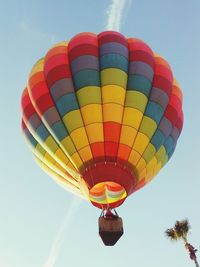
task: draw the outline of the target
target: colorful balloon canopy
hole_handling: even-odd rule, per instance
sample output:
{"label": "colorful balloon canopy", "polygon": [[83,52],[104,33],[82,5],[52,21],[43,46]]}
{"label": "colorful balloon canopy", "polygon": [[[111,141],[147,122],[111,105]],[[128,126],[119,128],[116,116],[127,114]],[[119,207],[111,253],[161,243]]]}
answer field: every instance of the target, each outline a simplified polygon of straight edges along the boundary
{"label": "colorful balloon canopy", "polygon": [[41,59],[35,64],[30,74],[27,86],[22,95],[22,127],[28,143],[38,164],[64,188],[90,201],[99,208],[120,206],[126,198],[149,182],[169,160],[173,153],[183,125],[182,94],[169,65],[162,57],[154,53],[148,45],[142,41],[134,38],[126,38],[121,34],[110,30],[96,35],[92,33],[82,33],[77,35],[68,42],[63,42],[56,45]]}

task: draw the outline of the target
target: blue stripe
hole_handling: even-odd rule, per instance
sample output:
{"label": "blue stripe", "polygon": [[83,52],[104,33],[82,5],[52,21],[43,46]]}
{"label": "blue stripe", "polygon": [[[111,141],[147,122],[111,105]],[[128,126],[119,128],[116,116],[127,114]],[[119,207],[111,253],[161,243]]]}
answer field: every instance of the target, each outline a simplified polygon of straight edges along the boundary
{"label": "blue stripe", "polygon": [[59,98],[57,102],[56,100],[56,106],[62,118],[66,113],[67,113],[73,110],[79,109],[79,108],[76,97],[74,93],[71,93],[67,94]]}
{"label": "blue stripe", "polygon": [[168,153],[168,159],[170,159],[173,154],[175,150],[176,144],[173,149]]}
{"label": "blue stripe", "polygon": [[83,70],[77,73],[73,76],[74,86],[75,84],[75,89],[76,91],[83,87],[88,86],[95,86],[100,87],[100,84],[99,71],[89,69],[87,70]]}
{"label": "blue stripe", "polygon": [[164,109],[158,104],[154,102],[150,101],[149,100],[147,107],[145,111],[145,115],[149,117],[154,120],[157,124],[158,125],[163,115],[164,111]]}
{"label": "blue stripe", "polygon": [[166,140],[164,144],[164,146],[166,150],[167,154],[168,154],[173,150],[174,146],[174,142],[172,137],[170,135]]}
{"label": "blue stripe", "polygon": [[37,135],[43,140],[41,141],[45,141],[50,134],[49,133],[43,124],[41,124],[36,130]]}
{"label": "blue stripe", "polygon": [[28,129],[27,130],[26,128],[24,132],[26,136],[28,141],[30,144],[31,145],[35,148],[36,147],[38,143],[35,139],[31,134]]}
{"label": "blue stripe", "polygon": [[115,68],[120,69],[125,72],[128,73],[128,60],[124,57],[122,55],[116,54],[107,54],[105,55],[100,57],[100,69],[102,70],[108,68]]}
{"label": "blue stripe", "polygon": [[68,137],[68,133],[66,129],[61,121],[57,122],[51,127],[53,131],[58,139],[60,141],[66,137],[67,135]]}
{"label": "blue stripe", "polygon": [[123,45],[119,43],[115,42],[110,42],[103,44],[99,46],[100,50],[100,56],[102,56],[106,54],[114,53],[119,54],[127,58],[128,59],[129,52],[127,48]]}
{"label": "blue stripe", "polygon": [[148,98],[151,88],[151,83],[145,76],[139,75],[129,75],[128,80],[127,90],[135,90],[141,92],[147,96]]}
{"label": "blue stripe", "polygon": [[151,140],[152,146],[153,144],[156,150],[157,152],[158,150],[164,142],[165,141],[165,137],[161,131],[157,129],[153,136]]}

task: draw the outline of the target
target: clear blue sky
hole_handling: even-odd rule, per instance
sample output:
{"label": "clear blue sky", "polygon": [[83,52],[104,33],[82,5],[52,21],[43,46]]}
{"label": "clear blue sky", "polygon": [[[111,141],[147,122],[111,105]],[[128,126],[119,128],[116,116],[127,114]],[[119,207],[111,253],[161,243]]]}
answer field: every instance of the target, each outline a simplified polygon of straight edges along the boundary
{"label": "clear blue sky", "polygon": [[84,31],[100,32],[104,30],[107,22],[106,11],[111,0],[82,0],[49,1],[45,0],[25,1],[0,0],[0,83],[1,145],[0,160],[1,164],[0,177],[0,267],[43,267],[49,256],[53,244],[57,244],[55,240],[63,235],[63,241],[60,249],[54,251],[57,256],[55,263],[52,267],[95,267],[105,266],[174,267],[188,267],[192,265],[182,244],[171,244],[164,236],[165,229],[172,226],[175,220],[188,218],[192,226],[189,241],[199,248],[200,240],[200,215],[199,211],[200,195],[200,177],[199,173],[200,157],[200,107],[199,103],[200,95],[200,14],[200,2],[196,0],[170,0],[166,1],[154,0],[133,0],[132,5],[124,10],[121,22],[121,32],[127,36],[138,37],[147,42],[153,50],[162,55],[170,62],[174,73],[182,88],[184,97],[184,107],[185,121],[183,131],[175,152],[170,161],[154,180],[147,186],[128,199],[118,211],[124,220],[125,234],[115,247],[104,247],[98,235],[97,222],[99,211],[86,202],[82,202],[78,209],[68,222],[66,230],[62,233],[62,227],[63,221],[67,214],[72,212],[70,206],[74,197],[54,183],[35,163],[22,135],[20,125],[20,98],[32,65],[55,43],[63,40],[67,40],[77,33]]}

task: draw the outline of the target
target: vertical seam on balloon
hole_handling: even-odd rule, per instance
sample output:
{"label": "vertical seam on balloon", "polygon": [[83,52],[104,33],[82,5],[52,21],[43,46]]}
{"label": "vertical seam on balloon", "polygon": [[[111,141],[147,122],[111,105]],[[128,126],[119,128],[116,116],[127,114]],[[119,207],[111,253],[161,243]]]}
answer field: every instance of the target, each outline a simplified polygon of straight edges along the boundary
{"label": "vertical seam on balloon", "polygon": [[127,92],[127,88],[129,76],[128,77],[129,69],[129,64],[130,66],[129,57],[129,53],[130,55],[129,51],[129,47],[128,42],[126,37],[127,44],[128,56],[128,70],[126,83],[125,94],[123,108],[121,123],[120,130],[118,145],[116,156],[116,160],[117,162],[118,156],[119,148],[122,131],[121,133],[122,130],[123,122],[124,117],[125,107]]}
{"label": "vertical seam on balloon", "polygon": [[[26,130],[27,129],[29,133],[36,142],[38,144],[34,147],[34,148],[32,152],[34,156],[37,156],[35,152],[36,148],[37,145],[39,145],[40,145],[43,150],[45,151],[45,155],[42,157],[44,158],[47,153],[53,160],[59,164],[60,164],[57,160],[52,157],[49,153],[42,145],[42,143],[41,145],[33,135],[27,126],[24,120],[22,119],[24,122],[26,126]],[[48,166],[43,160],[42,158],[41,161],[45,164],[51,169],[52,169],[50,165]],[[72,177],[75,182],[76,180],[77,184],[79,182],[73,177]],[[69,172],[65,169],[65,170],[67,173]],[[58,173],[56,170],[55,172],[58,174]],[[71,176],[72,176],[70,173],[68,174]],[[29,139],[28,141],[30,142]],[[51,164],[54,165],[56,164]],[[64,170],[64,167],[63,168]]]}
{"label": "vertical seam on balloon", "polygon": [[[49,133],[49,135],[46,139],[50,137],[53,139],[57,146],[59,148],[63,151],[62,149],[56,141],[54,137],[52,136],[50,131],[48,127],[46,125],[42,120],[42,119],[35,108],[32,102],[32,100],[28,90],[27,90],[30,100],[30,104],[33,106],[35,113],[38,117],[41,122],[41,125],[43,125],[48,133]],[[28,126],[25,122],[24,122],[28,130],[33,137],[44,150],[48,152],[50,156],[52,157],[48,151],[46,149],[44,146],[45,142],[40,141],[35,137],[34,136],[32,133],[33,131],[37,136],[37,131],[36,133],[33,129],[32,131],[30,126],[30,130]],[[70,161],[68,156],[66,154],[66,158],[68,159],[68,163]],[[61,163],[57,160],[55,161],[59,164]],[[68,170],[63,166],[63,167],[68,173]],[[37,138],[40,139],[40,137]],[[53,152],[52,153],[53,155]],[[66,165],[67,167],[67,164]]]}
{"label": "vertical seam on balloon", "polygon": [[[63,121],[62,117],[61,117],[56,105],[56,104],[52,96],[51,91],[45,79],[45,82],[47,86],[49,93],[50,96],[54,104],[54,106],[59,116],[60,120],[62,123],[66,131],[68,132],[67,128],[66,127],[64,122]],[[77,149],[72,138],[71,138],[70,134],[68,135],[70,139],[73,144],[75,149],[76,149],[76,151],[78,154],[83,164],[84,167],[84,162],[80,155],[79,154]],[[62,150],[66,155],[67,152],[67,156],[72,164],[74,165],[73,161],[72,160],[70,154],[69,157],[66,149],[63,151],[63,150],[61,147]],[[66,56],[68,57],[68,44],[66,43],[67,52]],[[76,97],[76,93],[74,89],[74,93]],[[44,74],[44,75],[46,79],[45,71]],[[73,90],[74,88],[74,83],[73,85]],[[77,171],[80,171],[77,167],[75,167],[79,170]],[[46,60],[45,60],[44,65],[46,61]],[[46,57],[44,58],[46,59]],[[68,59],[69,61],[69,58]],[[77,97],[76,98],[77,100]],[[77,102],[78,104],[78,101]],[[80,110],[80,107],[79,108]],[[60,145],[59,146],[60,148]]]}
{"label": "vertical seam on balloon", "polygon": [[[58,172],[60,171],[58,169],[57,171],[53,169],[53,166],[55,166],[55,164],[52,164],[52,169],[50,164],[48,165],[44,160],[39,158],[35,152],[33,152],[33,155],[39,159],[40,161],[52,171],[54,172],[65,180],[73,186],[77,188],[78,190],[78,187],[72,183],[71,183],[69,179],[70,179],[72,178],[66,179],[64,173],[62,175]],[[45,159],[46,154],[49,155],[49,154],[46,150],[44,157]],[[76,180],[75,179],[73,180],[77,182],[77,186],[78,185],[78,181]],[[55,158],[54,161],[56,162]]]}
{"label": "vertical seam on balloon", "polygon": [[[74,79],[72,74],[71,61],[69,57],[69,53],[67,53],[67,54],[69,65],[70,70],[71,74],[71,79],[72,81],[75,94],[77,103],[78,104],[81,117],[84,128],[87,138],[87,139],[89,146],[92,157],[91,161],[92,160],[94,160],[94,156],[92,151],[90,141],[89,143],[89,138],[86,127],[84,126],[86,126],[84,122],[83,116],[80,106],[77,94],[76,95],[75,84]],[[82,170],[81,169],[81,174],[83,174],[85,170],[88,167],[84,165],[86,164],[85,163],[82,159],[83,163],[84,171]],[[79,153],[77,149],[78,155]],[[79,155],[80,157],[82,156],[80,155]]]}
{"label": "vertical seam on balloon", "polygon": [[[118,156],[119,148],[121,136],[122,124],[123,126],[122,122],[123,123],[124,114],[125,110],[124,106],[125,106],[126,93],[125,91],[124,103],[125,104],[119,106],[122,106],[123,109],[122,114],[121,123],[117,123],[120,124],[120,130],[119,135],[117,148],[117,152],[115,157],[115,161],[117,164]],[[128,80],[128,75],[127,77],[127,82]],[[125,89],[126,92],[128,90]],[[127,85],[126,86],[127,88]]]}
{"label": "vertical seam on balloon", "polygon": [[99,70],[100,82],[101,98],[101,103],[102,119],[102,124],[103,134],[103,138],[104,154],[104,162],[106,162],[105,146],[105,136],[104,123],[104,119],[103,104],[103,99],[102,90],[101,75],[101,71],[100,56],[100,46],[99,41],[99,37],[97,34],[98,49],[98,53],[99,57],[98,55]]}
{"label": "vertical seam on balloon", "polygon": [[[158,150],[156,150],[152,156],[152,160],[154,158],[156,158],[157,162],[156,167],[158,166],[161,161],[158,161],[156,155],[159,150],[162,146],[164,146],[165,151],[166,149],[164,145],[168,139],[171,135],[171,134],[173,131],[175,127],[176,123],[175,123],[171,130],[171,131],[167,138],[165,138],[163,142],[159,148]],[[172,95],[172,91],[174,83],[174,77],[172,81],[171,85],[172,83],[172,88],[170,92],[169,100],[164,111],[165,111],[168,106]],[[160,121],[158,125],[157,124],[157,129],[155,130],[157,130],[163,118],[165,116],[163,116]],[[141,171],[141,172],[145,169],[149,162],[148,161],[146,165]],[[167,155],[169,161],[169,155],[166,150],[166,155]],[[177,122],[179,117],[178,115],[176,122]],[[141,154],[143,155],[146,150],[145,148],[145,151]],[[155,167],[153,171],[155,174]],[[152,137],[153,137],[156,131],[155,131]],[[182,110],[180,110],[179,115],[181,111]],[[155,175],[154,173],[153,177]],[[173,72],[172,75],[173,77]],[[164,115],[164,113],[162,114]]]}
{"label": "vertical seam on balloon", "polygon": [[[70,157],[67,152],[68,151],[62,150],[64,149],[60,146],[60,142],[56,140],[54,136],[54,132],[52,136],[52,131],[50,126],[45,122],[43,118],[43,113],[42,116],[40,116],[34,106],[33,104],[34,110],[35,108],[36,113],[44,126],[53,140],[54,140],[58,147],[59,148],[60,148],[65,155],[72,164],[76,169],[78,172],[78,169],[74,163],[72,162]],[[43,71],[42,69],[42,71],[44,76],[44,80],[43,81],[48,89],[49,95],[49,96],[54,104],[54,107],[59,117],[61,122],[63,122],[60,116],[60,113],[58,111],[53,98],[52,97],[49,87],[46,81],[46,76],[44,71],[45,59],[44,57]],[[30,97],[31,103],[32,101],[30,94],[29,94]],[[28,94],[29,92],[29,90],[28,89]],[[64,127],[66,126],[64,125],[63,125]]]}
{"label": "vertical seam on balloon", "polygon": [[[127,161],[128,163],[130,156],[131,152],[134,145],[135,140],[138,133],[138,131],[140,127],[142,120],[142,118],[139,126],[137,130],[136,128],[137,133],[135,137],[134,136],[133,144],[129,152],[128,151],[128,156]],[[130,60],[130,47],[128,42],[127,41],[128,45],[128,56],[129,54],[128,63],[128,74],[127,85],[128,87],[129,74],[130,62],[129,58]],[[128,89],[127,91],[127,86],[126,88],[126,92],[124,106],[126,102],[127,93]],[[136,167],[131,164],[133,168],[132,171],[137,178],[137,175],[135,175],[134,168],[134,167]],[[123,117],[124,119],[124,111],[123,113]],[[125,111],[125,106],[124,109]],[[123,124],[123,119],[122,121]],[[133,128],[135,127],[130,127]],[[121,134],[120,137],[121,139]],[[128,40],[127,38],[126,40]],[[143,113],[144,115],[144,112]]]}
{"label": "vertical seam on balloon", "polygon": [[[165,150],[167,149],[165,148],[165,144],[169,137],[172,137],[172,135],[171,135],[174,129],[177,128],[176,125],[176,123],[179,121],[177,120],[181,117],[179,117],[182,111],[182,106],[180,110],[181,111],[179,111],[177,119],[175,124],[174,125],[169,135],[165,140],[162,145],[164,146]],[[168,156],[168,160],[169,160],[169,156],[170,152],[175,150],[176,145],[177,141],[176,144],[174,141],[174,147],[171,149],[170,150],[168,154],[166,150],[166,156],[167,155]],[[158,162],[158,163],[159,164],[161,161]],[[180,136],[180,133],[179,134]],[[156,156],[156,153],[155,154]]]}
{"label": "vertical seam on balloon", "polygon": [[[123,109],[121,123],[114,121],[110,121],[115,123],[119,125],[120,125],[120,132],[118,136],[117,148],[115,156],[112,158],[114,158],[114,162],[116,163],[118,158],[118,152],[120,139],[121,133],[122,123],[123,119],[124,107],[124,103],[122,106],[121,104],[114,102],[108,102],[104,103],[107,104],[109,103],[117,105],[122,107]],[[108,67],[102,70],[111,69],[109,68],[114,69],[116,69],[121,71],[127,75],[127,80],[125,81],[128,81],[128,76],[127,72],[126,72],[123,70],[119,68],[115,67]],[[120,85],[116,84],[112,83],[114,84],[108,84],[111,85],[117,85],[124,89],[125,90],[127,89],[125,88],[124,88]],[[116,144],[116,142],[112,141],[108,141],[114,144]],[[103,112],[103,108],[104,104],[103,106],[103,100],[102,103],[102,110]],[[104,151],[105,149],[105,141],[104,143]],[[111,54],[117,54],[115,53],[108,53]],[[124,98],[124,102],[125,104],[125,96]],[[105,139],[105,134],[104,136],[104,141]],[[105,161],[106,159],[106,154],[105,156]],[[123,55],[120,56],[124,57],[126,59]],[[115,41],[116,43],[118,42],[116,41]],[[128,63],[129,65],[129,60]],[[128,51],[128,48],[127,49]],[[127,83],[126,84],[127,86]],[[104,115],[104,112],[103,113]]]}
{"label": "vertical seam on balloon", "polygon": [[[55,180],[56,183],[60,183],[60,187],[61,185],[65,190],[69,190],[72,193],[74,193],[81,197],[82,197],[82,195],[79,187],[77,187],[72,184],[67,180],[64,178],[59,174],[52,169],[50,168],[42,161],[35,155],[34,156],[35,160],[40,167],[49,175],[51,176],[53,180]],[[62,185],[61,182],[60,182],[57,180],[58,178],[62,180],[63,180],[64,183],[66,183],[66,185]],[[47,172],[46,170],[44,170],[42,165],[45,165],[47,168]],[[57,178],[55,178],[54,173],[59,177]],[[53,172],[53,176],[50,172],[51,170],[52,174]],[[70,189],[68,186],[70,183]],[[48,169],[49,170],[50,170],[49,172]]]}
{"label": "vertical seam on balloon", "polygon": [[[140,129],[144,116],[146,110],[148,105],[149,99],[150,93],[151,95],[153,80],[154,82],[154,75],[151,83],[151,87],[147,98],[147,102],[144,110],[143,115],[140,122],[137,133],[134,138],[132,148],[131,150],[133,149],[134,145]],[[156,73],[154,72],[155,70],[155,60],[154,60],[154,64],[153,73]],[[131,151],[129,152],[129,156],[128,159],[129,161]],[[134,166],[136,169],[137,164]],[[139,161],[142,157],[141,155],[141,157],[138,161],[139,163]],[[154,58],[154,56],[152,57]]]}
{"label": "vertical seam on balloon", "polygon": [[[167,104],[164,110],[163,111],[163,115],[158,124],[157,123],[157,127],[148,144],[141,156],[141,159],[144,153],[145,153],[146,149],[151,141],[159,126],[161,122],[164,117],[164,113],[168,106],[172,95],[172,90],[171,88],[169,99]],[[152,160],[155,157],[157,161],[156,155],[159,150],[162,146],[163,145],[164,145],[166,141],[169,137],[170,135],[171,137],[172,130],[173,132],[174,127],[173,126],[169,135],[168,137],[164,139],[163,143],[161,145],[158,150],[157,149],[153,155],[152,156]],[[148,161],[147,163],[145,159],[146,164],[146,165],[141,171],[141,172],[145,169],[149,162]],[[174,77],[171,84],[172,89],[173,88],[174,82]],[[158,161],[156,167],[160,162],[161,161]],[[166,152],[167,156],[169,155]],[[173,77],[173,74],[171,71],[172,75]],[[139,162],[135,165],[138,166],[136,165],[140,162],[138,161]],[[178,121],[178,116],[177,119]]]}

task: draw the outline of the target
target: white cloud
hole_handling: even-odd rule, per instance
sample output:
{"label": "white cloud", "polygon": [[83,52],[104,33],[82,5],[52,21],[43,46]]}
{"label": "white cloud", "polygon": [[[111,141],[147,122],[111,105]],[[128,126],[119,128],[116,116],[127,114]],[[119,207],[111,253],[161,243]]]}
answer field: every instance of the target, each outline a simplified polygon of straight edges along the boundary
{"label": "white cloud", "polygon": [[53,242],[48,257],[42,267],[54,267],[57,259],[59,255],[60,250],[64,240],[65,235],[74,217],[77,212],[82,200],[74,196],[73,200],[67,211],[67,213],[62,224],[61,225]]}
{"label": "white cloud", "polygon": [[113,30],[120,31],[121,26],[122,22],[122,16],[124,11],[127,6],[130,7],[131,1],[132,0],[112,0],[112,1],[108,8],[106,12],[107,16],[107,19],[106,30]]}

